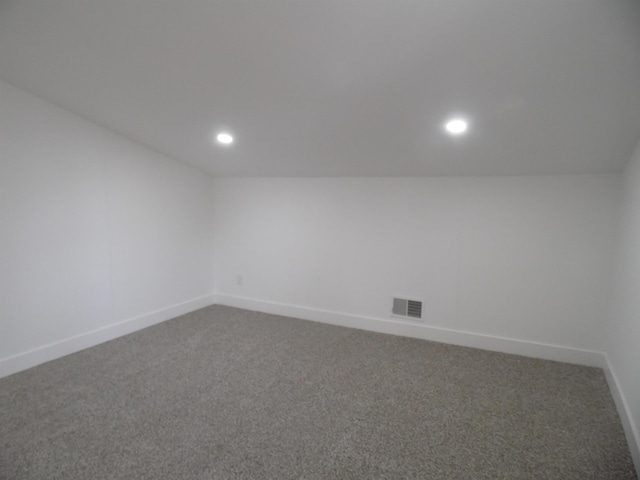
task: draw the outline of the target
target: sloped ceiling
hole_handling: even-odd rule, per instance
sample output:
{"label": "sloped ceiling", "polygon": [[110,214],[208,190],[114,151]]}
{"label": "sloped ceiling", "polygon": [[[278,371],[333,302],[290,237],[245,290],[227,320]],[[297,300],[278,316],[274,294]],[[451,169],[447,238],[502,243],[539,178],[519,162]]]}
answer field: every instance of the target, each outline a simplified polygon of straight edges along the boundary
{"label": "sloped ceiling", "polygon": [[[640,2],[633,0],[210,0],[17,0],[0,2],[0,79],[30,92],[174,158],[220,176],[362,176],[505,175],[620,172],[640,137]],[[455,114],[469,119],[468,135],[452,138],[443,131],[442,123]],[[224,149],[211,140],[218,129],[233,131],[237,141]]]}

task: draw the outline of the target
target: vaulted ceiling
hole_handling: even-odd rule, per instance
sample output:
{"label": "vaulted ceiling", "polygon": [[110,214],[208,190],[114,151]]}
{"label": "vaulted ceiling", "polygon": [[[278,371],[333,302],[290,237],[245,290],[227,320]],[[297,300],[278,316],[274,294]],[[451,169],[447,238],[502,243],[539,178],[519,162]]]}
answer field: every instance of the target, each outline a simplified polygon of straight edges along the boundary
{"label": "vaulted ceiling", "polygon": [[[183,162],[221,176],[348,176],[503,175],[620,172],[640,137],[640,2],[636,0],[303,0],[0,0],[0,79]],[[463,116],[470,124],[465,135],[451,137],[442,126],[452,116]],[[236,142],[226,148],[215,143],[212,135],[221,129],[233,133]]]}

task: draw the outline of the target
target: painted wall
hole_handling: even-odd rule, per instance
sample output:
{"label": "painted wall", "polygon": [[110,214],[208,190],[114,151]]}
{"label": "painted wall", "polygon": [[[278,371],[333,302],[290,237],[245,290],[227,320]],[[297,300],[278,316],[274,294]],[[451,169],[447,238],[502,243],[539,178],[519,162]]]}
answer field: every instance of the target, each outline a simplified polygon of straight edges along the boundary
{"label": "painted wall", "polygon": [[[589,352],[607,351],[619,406],[636,458],[640,413],[640,348],[640,248],[640,146],[624,175],[621,238],[615,269],[613,309],[608,311],[622,179],[620,175],[471,178],[215,179],[174,161],[0,81],[0,377],[212,303],[214,287],[213,253],[216,248],[215,289],[222,302],[285,313],[290,312],[331,321],[340,315],[360,319],[353,325],[395,333],[421,334],[413,326],[469,333],[479,338],[516,339],[516,352],[537,354],[540,350],[523,351],[526,345],[552,345]],[[424,300],[424,325],[390,319],[391,297],[397,295]],[[479,345],[500,350],[501,342]],[[447,335],[435,339],[456,341]],[[609,329],[604,320],[611,313]]]}
{"label": "painted wall", "polygon": [[[0,363],[6,374],[166,318],[181,311],[201,304],[213,291],[213,243],[211,214],[211,177],[167,158],[4,83],[0,83],[0,138],[2,155],[0,165]],[[126,325],[120,322],[137,321]]]}
{"label": "painted wall", "polygon": [[[396,321],[389,316],[394,294],[424,300],[424,324],[431,327],[601,352],[609,297],[621,175],[534,177],[278,179],[215,179],[214,193],[216,244],[216,290],[222,303],[265,309],[269,303],[364,317],[364,328],[375,320]],[[375,330],[403,333],[407,327],[396,323],[396,327]],[[271,311],[289,313],[296,310],[266,308]],[[473,344],[492,349],[490,344]]]}
{"label": "painted wall", "polygon": [[616,386],[619,391],[619,409],[626,409],[626,417],[621,414],[637,469],[640,473],[640,143],[626,169],[624,177],[620,240],[616,262],[611,320],[608,330],[606,350],[610,366],[614,376],[612,389],[616,395]]}

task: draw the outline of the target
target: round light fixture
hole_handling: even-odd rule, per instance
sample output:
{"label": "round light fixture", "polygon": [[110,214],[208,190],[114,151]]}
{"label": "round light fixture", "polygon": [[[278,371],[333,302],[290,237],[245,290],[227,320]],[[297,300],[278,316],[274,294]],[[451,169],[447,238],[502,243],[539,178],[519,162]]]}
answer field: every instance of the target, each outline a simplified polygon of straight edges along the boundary
{"label": "round light fixture", "polygon": [[228,133],[224,132],[221,132],[217,134],[216,139],[218,143],[225,145],[229,145],[233,143],[234,139],[232,135]]}
{"label": "round light fixture", "polygon": [[468,123],[466,120],[459,118],[449,120],[445,125],[445,128],[448,133],[452,135],[460,135],[466,132],[468,128]]}

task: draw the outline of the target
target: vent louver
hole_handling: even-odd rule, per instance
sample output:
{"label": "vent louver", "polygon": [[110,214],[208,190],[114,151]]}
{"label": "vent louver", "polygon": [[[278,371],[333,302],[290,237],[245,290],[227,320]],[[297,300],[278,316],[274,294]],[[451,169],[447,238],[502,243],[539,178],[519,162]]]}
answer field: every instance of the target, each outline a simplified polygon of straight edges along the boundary
{"label": "vent louver", "polygon": [[417,300],[413,300],[397,298],[393,298],[393,303],[392,314],[396,316],[418,319],[422,319],[422,302]]}

